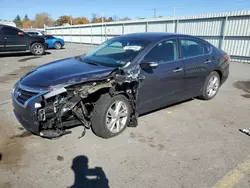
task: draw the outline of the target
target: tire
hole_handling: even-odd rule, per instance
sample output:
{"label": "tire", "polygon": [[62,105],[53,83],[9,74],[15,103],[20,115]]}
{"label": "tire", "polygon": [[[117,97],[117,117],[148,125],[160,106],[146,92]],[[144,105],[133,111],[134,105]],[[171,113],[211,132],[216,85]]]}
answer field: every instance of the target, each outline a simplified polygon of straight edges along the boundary
{"label": "tire", "polygon": [[[111,97],[109,93],[101,95],[101,96],[96,103],[93,110],[91,119],[92,127],[92,131],[98,136],[102,138],[110,138],[118,135],[122,133],[126,128],[130,119],[131,110],[132,110],[128,100],[124,95],[116,95],[112,97]],[[117,106],[119,102],[124,108],[122,111],[124,111],[126,105],[127,113],[126,119],[122,119],[122,117],[118,117],[114,118],[111,117],[109,109],[114,107],[116,109]],[[111,128],[107,128],[109,127],[108,122],[115,129],[111,132]],[[112,123],[112,122],[117,122],[113,124]],[[117,124],[118,122],[119,126]]]}
{"label": "tire", "polygon": [[56,42],[54,43],[54,47],[57,51],[58,50],[62,48],[62,44],[60,42]]}
{"label": "tire", "polygon": [[43,55],[45,51],[45,49],[43,45],[44,44],[39,43],[35,43],[31,45],[30,50],[32,54],[38,56],[39,55]]}
{"label": "tire", "polygon": [[[217,72],[213,71],[214,72],[211,72],[209,76],[206,79],[205,83],[203,87],[202,94],[199,98],[205,100],[210,100],[214,98],[217,94],[219,90],[220,84],[220,76]],[[213,84],[211,83],[215,82],[215,78],[217,80],[215,84],[213,86],[209,84]],[[212,88],[213,93],[210,93],[210,92]],[[210,87],[211,89],[208,88]],[[211,82],[212,81],[214,82]]]}

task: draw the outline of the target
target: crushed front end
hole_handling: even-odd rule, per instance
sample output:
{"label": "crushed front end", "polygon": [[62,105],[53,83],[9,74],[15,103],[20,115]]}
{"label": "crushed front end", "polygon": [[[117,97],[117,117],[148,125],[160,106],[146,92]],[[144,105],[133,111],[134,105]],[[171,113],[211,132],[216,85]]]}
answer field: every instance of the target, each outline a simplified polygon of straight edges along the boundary
{"label": "crushed front end", "polygon": [[120,70],[115,70],[112,74],[105,78],[101,78],[97,80],[81,83],[76,83],[72,82],[63,84],[59,86],[52,86],[46,90],[35,89],[23,86],[18,82],[14,87],[12,93],[14,112],[17,118],[24,128],[33,133],[46,138],[56,138],[68,133],[67,129],[81,125],[85,128],[91,128],[91,114],[95,104],[102,94],[109,93],[110,95],[123,94],[127,96],[130,102],[133,112],[131,115],[129,126],[137,126],[136,101],[138,86],[138,80],[140,79],[139,72],[137,74],[131,73],[127,74]]}

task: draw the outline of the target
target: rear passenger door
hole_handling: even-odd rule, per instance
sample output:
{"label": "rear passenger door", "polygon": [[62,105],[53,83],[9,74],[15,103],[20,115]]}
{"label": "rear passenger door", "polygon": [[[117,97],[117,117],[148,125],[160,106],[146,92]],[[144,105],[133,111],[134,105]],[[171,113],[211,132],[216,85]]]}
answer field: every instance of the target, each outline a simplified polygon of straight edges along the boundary
{"label": "rear passenger door", "polygon": [[[6,46],[5,47],[6,51],[23,51],[27,49],[28,49],[27,44],[27,34],[26,34],[20,30],[12,27],[4,26],[3,28],[4,38],[6,42]],[[22,35],[18,35],[22,33],[24,34]]]}
{"label": "rear passenger door", "polygon": [[184,77],[185,81],[185,85],[186,97],[187,98],[193,97],[199,95],[202,88],[209,73],[209,65],[210,65],[212,61],[212,57],[205,43],[200,40],[192,38],[180,38],[179,40],[179,44],[181,53],[181,57],[184,64],[185,70]]}

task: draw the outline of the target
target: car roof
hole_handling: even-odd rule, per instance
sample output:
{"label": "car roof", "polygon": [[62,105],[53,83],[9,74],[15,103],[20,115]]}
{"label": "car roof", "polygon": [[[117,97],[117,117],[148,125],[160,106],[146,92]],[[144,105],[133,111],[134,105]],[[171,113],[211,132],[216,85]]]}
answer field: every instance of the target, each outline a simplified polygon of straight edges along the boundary
{"label": "car roof", "polygon": [[153,41],[160,40],[164,38],[179,37],[187,37],[198,38],[193,36],[187,35],[174,33],[160,32],[145,32],[143,33],[136,33],[128,34],[120,36],[118,37],[120,38],[129,39],[133,39],[146,40]]}

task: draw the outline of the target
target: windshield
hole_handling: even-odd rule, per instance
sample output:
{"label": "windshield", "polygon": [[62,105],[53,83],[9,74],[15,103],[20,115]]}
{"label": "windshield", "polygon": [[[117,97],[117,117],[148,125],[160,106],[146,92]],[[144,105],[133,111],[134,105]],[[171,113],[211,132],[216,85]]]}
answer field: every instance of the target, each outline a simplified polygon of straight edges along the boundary
{"label": "windshield", "polygon": [[122,39],[117,38],[119,39],[114,39],[107,41],[92,51],[87,54],[83,57],[82,56],[82,61],[88,63],[92,63],[101,64],[105,66],[123,66],[130,62],[137,56],[140,51],[142,51],[149,42],[150,41],[142,40]]}

